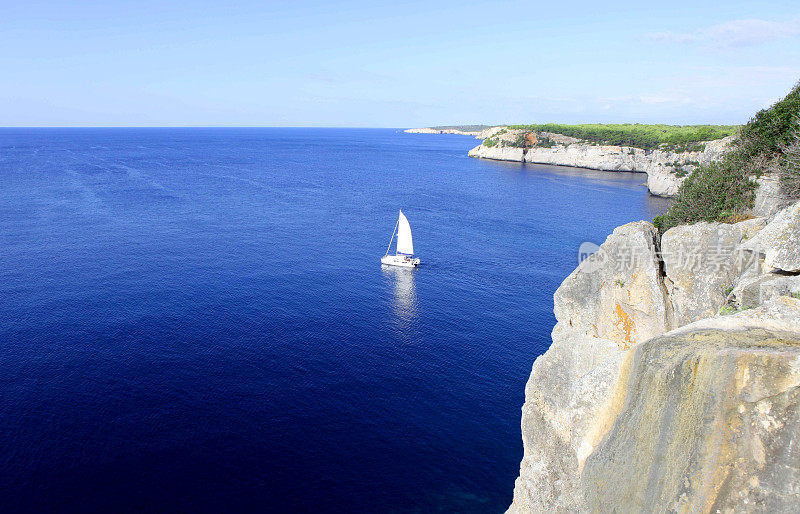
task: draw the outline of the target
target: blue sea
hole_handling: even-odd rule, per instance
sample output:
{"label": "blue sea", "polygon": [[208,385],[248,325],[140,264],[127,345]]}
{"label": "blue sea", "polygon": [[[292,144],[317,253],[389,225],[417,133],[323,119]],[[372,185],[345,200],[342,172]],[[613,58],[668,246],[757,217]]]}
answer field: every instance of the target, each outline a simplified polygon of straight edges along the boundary
{"label": "blue sea", "polygon": [[[520,411],[531,364],[550,344],[554,290],[576,265],[578,247],[582,241],[602,242],[615,226],[661,213],[664,202],[647,194],[643,175],[475,160],[465,154],[478,141],[466,136],[409,134],[389,129],[187,129],[0,129],[0,511],[377,512],[502,512],[510,503],[521,456]],[[409,218],[419,269],[382,269],[380,264],[401,207]]]}

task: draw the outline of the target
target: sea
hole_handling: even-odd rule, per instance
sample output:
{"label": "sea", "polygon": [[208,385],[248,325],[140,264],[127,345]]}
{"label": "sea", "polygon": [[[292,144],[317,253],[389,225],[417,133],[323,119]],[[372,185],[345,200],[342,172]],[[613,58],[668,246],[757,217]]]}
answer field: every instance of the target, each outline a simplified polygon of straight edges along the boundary
{"label": "sea", "polygon": [[[601,243],[616,226],[662,213],[666,202],[647,194],[644,175],[471,159],[466,152],[480,142],[468,136],[409,134],[397,129],[243,128],[0,128],[0,512],[344,512],[353,513],[502,512],[509,506],[522,452],[520,417],[525,385],[534,361],[550,345],[554,290],[577,265],[581,242]],[[379,259],[385,254],[400,210],[410,219],[419,269],[382,268]]]}

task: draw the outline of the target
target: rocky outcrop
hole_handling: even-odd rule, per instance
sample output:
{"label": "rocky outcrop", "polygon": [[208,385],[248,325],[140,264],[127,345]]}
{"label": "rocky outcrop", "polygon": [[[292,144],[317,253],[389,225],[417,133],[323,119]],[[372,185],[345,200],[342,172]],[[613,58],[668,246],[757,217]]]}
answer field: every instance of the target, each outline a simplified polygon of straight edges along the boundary
{"label": "rocky outcrop", "polygon": [[647,184],[650,193],[660,196],[674,196],[683,180],[684,174],[690,172],[699,164],[706,164],[718,159],[723,155],[733,138],[729,137],[720,140],[704,142],[702,151],[678,152],[667,150],[647,150],[623,146],[593,145],[570,138],[549,148],[535,147],[525,150],[521,148],[500,144],[493,146],[480,145],[470,150],[469,157],[540,164],[559,165],[609,171],[643,172],[648,174]]}
{"label": "rocky outcrop", "polygon": [[716,315],[726,302],[736,280],[751,266],[758,265],[751,255],[739,249],[740,243],[765,225],[765,219],[761,218],[735,224],[703,223],[673,227],[662,236],[661,244],[665,275],[664,281],[673,310],[675,326],[681,326],[699,319]]}
{"label": "rocky outcrop", "polygon": [[792,511],[800,499],[800,355],[800,277],[776,265],[791,268],[799,240],[798,204],[780,212],[772,219],[756,219],[732,225],[706,223],[673,228],[660,238],[652,225],[643,221],[620,227],[565,280],[555,295],[556,324],[551,347],[533,365],[522,410],[523,457],[509,512],[665,512]]}
{"label": "rocky outcrop", "polygon": [[757,179],[757,185],[754,203],[753,211],[756,216],[765,217],[771,217],[785,206],[783,195],[781,189],[779,174],[767,172]]}
{"label": "rocky outcrop", "polygon": [[795,512],[800,498],[800,369],[800,300],[784,297],[754,311],[694,324],[639,345],[630,357],[630,371],[624,379],[620,413],[596,450],[588,457],[581,477],[587,511],[601,512]]}
{"label": "rocky outcrop", "polygon": [[617,228],[596,253],[580,265],[556,291],[555,299],[557,323],[552,334],[553,343],[548,351],[536,360],[527,386],[522,421],[524,455],[515,491],[515,508],[520,512],[545,512],[557,507],[566,511],[580,510],[583,506],[580,472],[584,461],[602,436],[604,423],[615,415],[612,403],[628,350],[638,343],[666,331],[669,324],[665,291],[660,281],[656,229],[648,222],[637,222]]}
{"label": "rocky outcrop", "polygon": [[761,275],[741,279],[732,292],[730,302],[740,310],[752,309],[769,301],[782,296],[791,296],[800,299],[800,276],[787,276],[776,273],[768,273]]}
{"label": "rocky outcrop", "polygon": [[779,212],[766,228],[758,233],[755,237],[746,244],[745,248],[763,255],[764,265],[770,269],[793,273],[800,272],[800,202]]}

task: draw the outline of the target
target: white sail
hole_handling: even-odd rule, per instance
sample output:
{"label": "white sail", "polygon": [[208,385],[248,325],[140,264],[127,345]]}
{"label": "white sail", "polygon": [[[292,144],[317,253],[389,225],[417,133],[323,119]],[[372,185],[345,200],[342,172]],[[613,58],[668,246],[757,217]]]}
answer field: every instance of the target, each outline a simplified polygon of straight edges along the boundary
{"label": "white sail", "polygon": [[409,223],[407,219],[400,210],[397,233],[397,241],[396,252],[402,254],[409,255],[413,255],[414,251],[413,248],[412,235]]}

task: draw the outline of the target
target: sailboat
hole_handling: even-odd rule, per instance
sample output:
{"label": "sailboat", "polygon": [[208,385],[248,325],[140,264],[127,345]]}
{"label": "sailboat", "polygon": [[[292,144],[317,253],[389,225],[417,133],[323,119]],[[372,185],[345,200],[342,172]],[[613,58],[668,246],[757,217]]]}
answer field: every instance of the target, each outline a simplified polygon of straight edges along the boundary
{"label": "sailboat", "polygon": [[[381,259],[381,264],[412,268],[420,265],[420,259],[412,257],[414,253],[413,246],[412,235],[410,225],[402,210],[400,210],[398,219],[385,255]],[[397,234],[396,251],[395,255],[389,255],[392,243],[395,237]]]}

